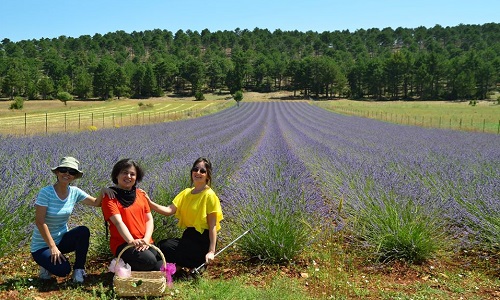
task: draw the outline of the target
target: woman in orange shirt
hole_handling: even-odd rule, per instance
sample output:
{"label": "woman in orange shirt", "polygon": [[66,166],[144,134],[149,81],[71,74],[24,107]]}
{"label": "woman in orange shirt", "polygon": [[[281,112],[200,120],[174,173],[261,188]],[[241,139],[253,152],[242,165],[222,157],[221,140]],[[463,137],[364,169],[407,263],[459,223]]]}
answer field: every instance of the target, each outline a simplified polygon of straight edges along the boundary
{"label": "woman in orange shirt", "polygon": [[154,227],[153,219],[148,202],[149,198],[145,191],[136,187],[136,184],[142,180],[144,172],[140,166],[134,161],[130,159],[122,159],[115,164],[112,171],[111,177],[115,186],[111,187],[116,193],[113,199],[105,195],[102,202],[102,209],[105,220],[109,223],[110,229],[110,249],[116,257],[126,246],[131,245],[120,257],[131,266],[131,271],[159,271],[163,263],[160,254],[154,249],[148,246],[153,243],[152,235]]}

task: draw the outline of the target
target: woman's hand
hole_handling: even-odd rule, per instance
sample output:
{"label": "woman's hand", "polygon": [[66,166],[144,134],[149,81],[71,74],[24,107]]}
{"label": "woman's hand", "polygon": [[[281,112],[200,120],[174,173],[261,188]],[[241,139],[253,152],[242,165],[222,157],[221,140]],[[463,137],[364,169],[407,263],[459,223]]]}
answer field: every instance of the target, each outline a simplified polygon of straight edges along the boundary
{"label": "woman's hand", "polygon": [[136,250],[140,252],[144,251],[148,249],[149,249],[149,245],[147,244],[143,244],[143,245],[136,247]]}
{"label": "woman's hand", "polygon": [[215,255],[214,251],[210,251],[206,254],[205,259],[205,263],[208,264],[212,261],[214,260],[215,256]]}
{"label": "woman's hand", "polygon": [[107,198],[113,199],[115,198],[116,192],[116,191],[110,188],[106,187],[101,189],[101,193],[106,195],[107,196],[109,197]]}
{"label": "woman's hand", "polygon": [[61,253],[57,246],[50,248],[51,254],[50,260],[55,266],[58,262],[60,264],[64,261],[66,261],[66,257]]}
{"label": "woman's hand", "polygon": [[144,251],[148,249],[149,247],[149,245],[142,239],[135,239],[128,243],[129,245],[133,245],[137,251]]}

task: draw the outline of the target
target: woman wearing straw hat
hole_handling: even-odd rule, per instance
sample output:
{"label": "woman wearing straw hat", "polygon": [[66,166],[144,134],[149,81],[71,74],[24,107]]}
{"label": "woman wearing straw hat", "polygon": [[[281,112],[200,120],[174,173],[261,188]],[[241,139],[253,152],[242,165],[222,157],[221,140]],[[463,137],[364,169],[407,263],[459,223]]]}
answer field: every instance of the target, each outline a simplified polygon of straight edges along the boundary
{"label": "woman wearing straw hat", "polygon": [[51,274],[61,277],[67,276],[71,271],[71,265],[64,254],[75,252],[75,258],[72,278],[74,282],[82,283],[86,275],[84,270],[89,246],[90,230],[85,226],[79,226],[69,230],[68,225],[68,220],[76,203],[81,203],[92,206],[101,206],[102,192],[96,199],[79,188],[70,185],[74,180],[82,177],[83,173],[79,168],[79,161],[73,157],[62,157],[59,165],[51,169],[56,176],[57,180],[54,184],[42,188],[37,196],[35,204],[35,226],[32,237],[30,249],[33,258],[40,267],[40,279],[51,279]]}

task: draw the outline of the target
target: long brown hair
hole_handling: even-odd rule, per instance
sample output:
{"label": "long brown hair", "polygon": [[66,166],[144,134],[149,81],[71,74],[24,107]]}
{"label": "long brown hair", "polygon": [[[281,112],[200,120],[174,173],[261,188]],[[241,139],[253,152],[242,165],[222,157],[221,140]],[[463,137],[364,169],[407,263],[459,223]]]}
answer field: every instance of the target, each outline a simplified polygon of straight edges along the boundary
{"label": "long brown hair", "polygon": [[190,177],[191,185],[192,187],[194,183],[192,178],[192,171],[196,166],[198,163],[203,162],[204,162],[205,168],[207,170],[206,177],[206,183],[207,185],[211,185],[212,173],[212,165],[208,158],[203,157],[199,157],[193,164],[191,169],[190,172]]}

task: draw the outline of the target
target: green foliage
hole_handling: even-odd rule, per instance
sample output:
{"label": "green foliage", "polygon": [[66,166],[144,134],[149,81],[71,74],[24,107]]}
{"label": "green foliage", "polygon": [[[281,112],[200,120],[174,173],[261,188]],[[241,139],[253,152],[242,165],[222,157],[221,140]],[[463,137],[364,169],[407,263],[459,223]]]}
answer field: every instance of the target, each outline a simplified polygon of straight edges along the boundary
{"label": "green foliage", "polygon": [[195,99],[199,101],[204,100],[206,99],[203,93],[204,92],[198,91],[195,94]]}
{"label": "green foliage", "polygon": [[187,60],[182,62],[179,68],[181,76],[185,79],[191,83],[191,90],[193,95],[202,88],[204,83],[205,77],[206,68],[201,59],[202,58],[190,56]]}
{"label": "green foliage", "polygon": [[22,109],[24,105],[24,101],[26,101],[21,97],[16,97],[15,96],[13,104],[12,102],[9,109]]}
{"label": "green foliage", "polygon": [[73,96],[69,93],[67,92],[59,92],[57,95],[57,99],[61,101],[66,105],[67,105],[67,101],[69,101],[73,100]]}
{"label": "green foliage", "polygon": [[145,104],[143,102],[139,102],[138,104],[139,108],[153,108],[154,106],[154,104],[153,103],[149,103]]}
{"label": "green foliage", "polygon": [[240,90],[239,90],[235,92],[233,96],[234,100],[238,102],[242,101],[243,99],[243,92]]}
{"label": "green foliage", "polygon": [[494,252],[500,250],[500,216],[491,211],[491,205],[489,205],[485,199],[474,199],[474,201],[466,201],[469,199],[463,199],[457,196],[457,199],[462,207],[467,210],[471,217],[467,224],[468,228],[472,229],[476,238],[479,237],[484,243],[485,248],[492,250]]}
{"label": "green foliage", "polygon": [[267,299],[294,300],[303,300],[316,299],[303,289],[299,280],[290,280],[287,278],[283,278],[276,276],[266,282],[266,288],[260,288],[256,286],[248,284],[244,278],[237,278],[214,280],[202,279],[194,286],[188,286],[184,288],[178,288],[176,292],[181,293],[174,298],[179,299]]}
{"label": "green foliage", "polygon": [[122,32],[97,34],[93,37],[68,38],[64,36],[51,40],[43,40],[43,51],[37,51],[42,41],[5,41],[3,62],[0,68],[2,97],[22,96],[31,99],[51,99],[57,91],[68,91],[82,99],[93,96],[103,99],[132,96],[136,98],[160,97],[164,91],[184,92],[189,88],[193,96],[196,91],[207,89],[228,89],[232,94],[239,90],[267,91],[286,90],[297,92],[307,99],[313,95],[317,98],[343,97],[381,99],[459,100],[486,99],[498,84],[498,40],[495,34],[499,30],[500,24],[490,23],[482,25],[459,25],[454,27],[410,28],[359,30],[355,32],[270,32],[263,30],[244,31],[244,36],[240,30],[219,32],[204,31],[202,48],[199,39],[180,31],[175,34],[165,30],[137,32],[128,35]]}
{"label": "green foliage", "polygon": [[74,81],[74,85],[73,92],[77,97],[81,99],[85,99],[88,98],[91,93],[92,87],[92,78],[90,74],[86,70],[82,68],[82,69],[78,71],[75,77]]}
{"label": "green foliage", "polygon": [[[163,239],[180,237],[182,235],[182,231],[177,225],[177,219],[171,217],[167,217],[163,215],[153,212],[154,216],[154,225],[155,229],[153,233],[153,239],[158,242]],[[154,202],[166,206],[170,205],[176,194],[174,192],[170,191],[163,187],[158,187],[153,194],[150,194],[150,196]]]}
{"label": "green foliage", "polygon": [[[247,211],[256,217],[254,221],[257,226],[253,227],[250,233],[244,236],[239,243],[240,248],[246,253],[251,256],[257,256],[262,260],[274,263],[290,262],[310,244],[313,234],[311,227],[305,222],[301,212],[293,212],[282,207],[274,207],[266,205]],[[232,231],[242,233],[248,229],[235,225]]]}
{"label": "green foliage", "polygon": [[427,211],[423,211],[422,207],[410,202],[406,202],[394,199],[385,198],[378,201],[367,197],[364,207],[358,211],[358,217],[356,227],[358,236],[370,246],[374,249],[379,260],[384,261],[389,261],[402,260],[412,263],[421,263],[432,256],[439,247],[444,245],[442,238],[442,230],[439,225],[438,218]]}
{"label": "green foliage", "polygon": [[[5,199],[14,199],[11,201],[0,201],[0,256],[4,258],[4,255],[15,251],[28,242],[31,237],[33,226],[26,227],[27,224],[34,224],[35,212],[31,201],[19,201],[19,195],[16,191],[7,189],[3,191]],[[23,196],[27,199],[34,199],[38,191],[37,187],[31,182],[24,182],[20,187],[26,192]],[[18,161],[19,165],[18,175],[33,171],[29,169],[30,164],[23,165],[24,161]]]}
{"label": "green foliage", "polygon": [[[98,226],[101,230],[96,231],[92,238],[92,244],[89,250],[90,254],[96,257],[110,261],[113,259],[113,254],[111,253],[109,241],[109,226],[102,218],[102,225]],[[106,227],[108,227],[108,233],[106,236]]]}
{"label": "green foliage", "polygon": [[39,80],[37,85],[39,93],[41,94],[43,100],[46,100],[51,98],[51,94],[53,93],[54,89],[54,84],[52,79],[46,76],[44,76]]}

